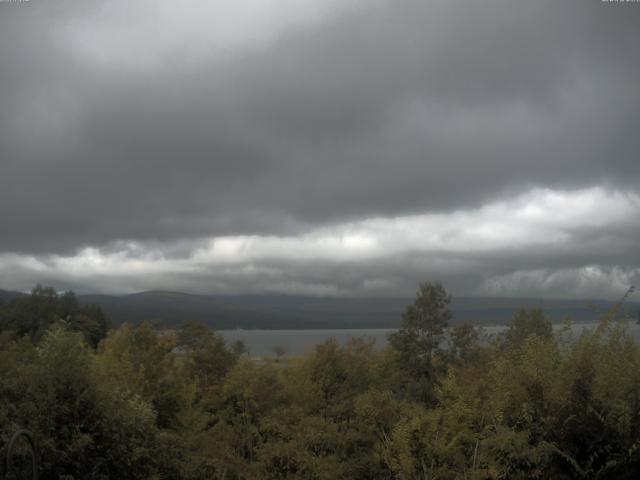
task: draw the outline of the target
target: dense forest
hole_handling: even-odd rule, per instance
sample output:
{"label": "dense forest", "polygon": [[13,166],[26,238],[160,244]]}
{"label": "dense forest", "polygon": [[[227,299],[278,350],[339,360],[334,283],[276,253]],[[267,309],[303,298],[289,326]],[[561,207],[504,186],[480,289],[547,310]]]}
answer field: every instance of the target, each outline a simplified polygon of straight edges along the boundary
{"label": "dense forest", "polygon": [[424,283],[402,315],[401,329],[389,336],[389,346],[381,351],[364,339],[355,339],[344,346],[329,340],[303,358],[253,358],[246,355],[242,344],[228,345],[210,328],[188,321],[175,331],[161,331],[149,323],[123,325],[111,330],[100,308],[81,305],[73,293],[57,294],[53,289],[38,287],[30,295],[0,302],[0,449],[14,430],[25,427],[33,433],[41,456],[41,479],[423,479],[636,478],[640,470],[640,350],[616,308],[604,313],[597,328],[573,334],[569,322],[555,331],[541,309],[526,309],[515,314],[504,334],[485,340],[470,323],[449,327],[451,298],[440,283]]}

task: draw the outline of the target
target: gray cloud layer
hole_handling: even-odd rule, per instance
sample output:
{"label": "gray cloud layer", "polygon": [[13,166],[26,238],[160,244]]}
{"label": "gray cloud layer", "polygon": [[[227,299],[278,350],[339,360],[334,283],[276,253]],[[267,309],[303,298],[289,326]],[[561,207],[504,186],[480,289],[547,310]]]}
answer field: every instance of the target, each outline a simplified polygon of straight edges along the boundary
{"label": "gray cloud layer", "polygon": [[[42,258],[50,254],[72,255],[79,249],[94,245],[107,252],[122,239],[160,246],[164,256],[184,257],[208,238],[232,235],[296,235],[345,222],[429,212],[449,213],[511,198],[538,186],[564,192],[600,186],[608,191],[637,193],[640,177],[638,118],[640,71],[640,5],[591,1],[393,1],[355,2],[344,8],[329,8],[312,22],[291,21],[254,41],[232,43],[223,49],[215,26],[196,35],[187,29],[152,29],[155,19],[162,27],[172,12],[193,23],[199,14],[182,12],[176,2],[143,2],[128,15],[114,16],[108,12],[128,9],[129,1],[110,2],[110,11],[97,1],[33,1],[21,4],[0,4],[0,251]],[[613,226],[619,233],[575,226],[571,244],[559,253],[548,248],[484,251],[464,275],[444,267],[435,273],[466,291],[492,290],[482,282],[544,286],[548,277],[596,263],[604,271],[639,267],[634,214]],[[413,270],[410,250],[364,262],[350,281],[348,265],[340,264],[317,279],[318,264],[270,259],[297,285],[330,285],[326,291],[361,292],[365,280],[399,289],[424,276],[424,270]],[[257,289],[257,273],[236,279],[232,274],[201,279],[220,289]],[[604,250],[596,240],[603,236],[613,239]],[[25,281],[39,277],[21,266]],[[145,288],[143,280],[131,282],[131,288]],[[220,14],[211,7],[200,16]],[[155,18],[157,4],[167,11]],[[248,28],[239,37],[256,35]]]}

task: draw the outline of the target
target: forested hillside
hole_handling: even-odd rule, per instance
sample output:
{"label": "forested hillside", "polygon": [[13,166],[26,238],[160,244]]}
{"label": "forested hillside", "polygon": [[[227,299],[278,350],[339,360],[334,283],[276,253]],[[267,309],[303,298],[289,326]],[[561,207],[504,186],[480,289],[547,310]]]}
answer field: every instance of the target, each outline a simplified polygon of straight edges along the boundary
{"label": "forested hillside", "polygon": [[[79,299],[82,303],[99,305],[116,325],[126,322],[138,323],[151,319],[165,326],[176,326],[186,319],[194,320],[217,329],[316,329],[355,328],[398,328],[403,307],[411,302],[411,298],[384,297],[378,298],[351,298],[313,297],[278,295],[254,295],[220,296],[197,295],[174,292],[150,291],[129,295],[116,296],[108,295],[80,295]],[[565,300],[552,299],[459,297],[451,300],[452,324],[468,322],[478,325],[505,325],[519,308],[544,308],[546,314],[554,322],[561,322],[568,316],[580,322],[596,321],[601,313],[614,306],[614,302],[609,301]],[[640,304],[630,302],[627,307],[630,314],[635,316],[640,310]]]}
{"label": "forested hillside", "polygon": [[[121,326],[107,332],[100,309],[80,306],[72,294],[59,295],[49,289],[36,289],[32,295],[0,303],[0,449],[5,445],[6,435],[22,426],[33,432],[41,453],[41,478],[46,479],[459,479],[636,478],[640,469],[640,348],[629,335],[617,308],[603,315],[598,327],[573,338],[569,326],[554,333],[542,309],[525,309],[514,314],[504,335],[480,344],[477,330],[467,323],[449,328],[451,299],[439,283],[424,283],[402,315],[401,328],[389,337],[389,347],[381,352],[358,338],[343,347],[329,340],[305,358],[248,358],[241,344],[228,345],[209,328],[188,321],[173,333],[159,332],[148,323]],[[442,349],[443,334],[450,328],[448,346]]]}
{"label": "forested hillside", "polygon": [[[313,329],[396,328],[400,325],[401,313],[404,307],[411,302],[411,298],[392,297],[368,298],[310,297],[287,295],[246,295],[224,296],[202,295],[165,291],[148,291],[127,295],[84,294],[76,296],[79,304],[99,306],[115,327],[127,322],[137,324],[147,320],[159,325],[170,328],[178,326],[186,319],[196,321],[219,330],[238,329]],[[457,297],[451,302],[452,324],[468,322],[474,325],[505,325],[519,308],[543,308],[548,318],[555,323],[559,323],[569,316],[577,322],[596,322],[600,315],[614,306],[615,302],[603,300],[511,298]],[[625,313],[632,317],[640,315],[640,302],[628,302],[625,306]],[[0,299],[11,299],[25,297],[23,293],[0,290]]]}

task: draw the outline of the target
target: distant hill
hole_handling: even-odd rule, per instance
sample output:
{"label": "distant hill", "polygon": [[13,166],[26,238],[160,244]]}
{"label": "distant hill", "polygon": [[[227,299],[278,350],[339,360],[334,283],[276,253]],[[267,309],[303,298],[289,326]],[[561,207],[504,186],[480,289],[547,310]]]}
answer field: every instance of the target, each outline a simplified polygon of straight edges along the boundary
{"label": "distant hill", "polygon": [[[217,329],[310,329],[333,328],[393,328],[399,325],[403,309],[414,300],[410,298],[335,298],[268,295],[211,296],[159,291],[149,291],[136,294],[119,296],[103,295],[79,295],[81,302],[100,305],[116,325],[126,321],[136,323],[146,320],[154,320],[165,326],[175,326],[186,320],[198,321]],[[542,307],[553,322],[560,322],[568,316],[577,322],[593,321],[616,303],[608,301],[560,300],[549,300],[525,298],[492,298],[454,297],[452,307],[454,324],[467,321],[477,325],[504,325],[520,307]],[[628,302],[624,309],[635,318],[640,310],[640,302]]]}
{"label": "distant hill", "polygon": [[22,296],[26,295],[26,294],[19,292],[13,291],[9,291],[0,289],[0,300],[10,300]]}
{"label": "distant hill", "polygon": [[[245,295],[229,296],[199,295],[166,291],[148,291],[129,295],[105,295],[101,294],[77,295],[81,303],[100,305],[115,326],[125,322],[138,323],[147,320],[155,321],[160,325],[169,327],[176,326],[185,320],[197,321],[218,329],[317,329],[356,328],[393,328],[398,326],[405,308],[414,298],[383,297],[379,298],[334,298],[279,295]],[[519,308],[542,307],[553,322],[560,322],[568,316],[575,322],[594,321],[616,303],[609,301],[563,300],[551,300],[523,298],[454,297],[452,304],[453,323],[470,322],[476,325],[499,325],[507,323]],[[623,310],[634,318],[639,318],[640,302],[627,302]],[[20,292],[0,290],[0,299],[7,300],[26,295]]]}

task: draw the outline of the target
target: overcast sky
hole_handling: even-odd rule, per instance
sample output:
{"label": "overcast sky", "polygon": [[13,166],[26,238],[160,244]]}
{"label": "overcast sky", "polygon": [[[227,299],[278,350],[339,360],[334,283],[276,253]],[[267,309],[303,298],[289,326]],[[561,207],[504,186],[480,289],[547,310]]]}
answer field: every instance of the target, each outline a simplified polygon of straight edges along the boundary
{"label": "overcast sky", "polygon": [[345,0],[114,0],[33,0],[20,2],[0,1],[0,288],[26,290],[39,282],[63,289],[120,293],[162,288],[201,293],[280,293],[320,295],[412,295],[421,280],[441,280],[454,295],[616,298],[640,279],[640,4],[594,0],[507,1]]}

